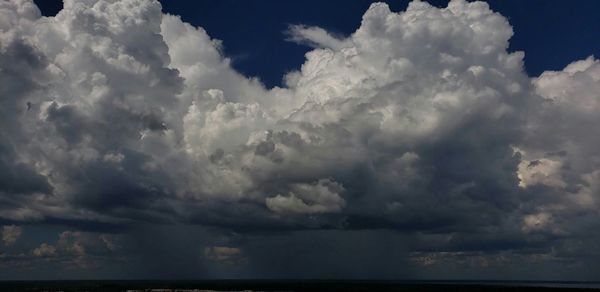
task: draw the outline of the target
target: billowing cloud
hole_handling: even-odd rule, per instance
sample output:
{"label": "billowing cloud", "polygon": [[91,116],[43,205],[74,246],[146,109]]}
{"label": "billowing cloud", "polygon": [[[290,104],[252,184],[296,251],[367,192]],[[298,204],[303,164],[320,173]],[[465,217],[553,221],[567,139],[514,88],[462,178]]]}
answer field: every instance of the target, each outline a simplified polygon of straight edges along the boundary
{"label": "billowing cloud", "polygon": [[32,252],[35,256],[40,257],[51,257],[56,255],[56,247],[53,246],[46,243],[42,243],[39,247],[35,248]]}
{"label": "billowing cloud", "polygon": [[[215,227],[231,238],[254,232],[287,232],[309,230],[390,230],[407,235],[406,251],[417,266],[430,268],[456,257],[475,266],[504,265],[507,260],[584,261],[586,250],[600,234],[585,235],[597,226],[597,203],[600,187],[600,141],[594,130],[600,121],[600,63],[592,57],[532,79],[522,70],[524,53],[506,51],[513,31],[506,19],[481,2],[451,1],[446,8],[437,8],[420,1],[411,2],[406,11],[395,13],[386,4],[375,3],[365,12],[360,27],[348,37],[338,37],[319,27],[290,26],[289,39],[313,46],[301,68],[285,75],[285,87],[265,88],[258,80],[237,74],[221,51],[221,42],[173,15],[163,15],[157,1],[66,0],[62,11],[55,17],[42,17],[32,1],[3,1],[0,9],[0,221],[34,224],[62,224],[74,230],[61,233],[56,243],[41,242],[28,253],[41,259],[68,257],[71,265],[90,267],[89,251],[100,257],[119,249],[112,237],[83,231],[125,232],[131,226],[150,224],[188,224]],[[235,248],[209,241],[203,253],[208,260],[229,262],[252,261],[253,255],[242,253],[244,240],[240,239]]]}
{"label": "billowing cloud", "polygon": [[322,180],[314,184],[297,184],[291,186],[291,191],[288,196],[279,195],[266,199],[266,204],[269,209],[277,213],[317,213],[340,212],[345,205],[345,201],[341,198],[339,194],[343,189],[339,184],[326,180]]}

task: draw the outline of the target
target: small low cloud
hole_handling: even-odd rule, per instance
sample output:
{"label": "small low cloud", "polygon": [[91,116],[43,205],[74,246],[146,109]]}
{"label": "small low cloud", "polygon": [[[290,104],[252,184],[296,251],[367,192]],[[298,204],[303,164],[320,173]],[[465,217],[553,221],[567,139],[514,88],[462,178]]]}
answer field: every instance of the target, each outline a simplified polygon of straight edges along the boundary
{"label": "small low cloud", "polygon": [[18,240],[22,233],[22,228],[19,226],[13,225],[9,225],[7,226],[3,226],[2,231],[2,239],[5,245],[11,245],[15,243]]}
{"label": "small low cloud", "polygon": [[34,256],[39,257],[48,257],[55,256],[57,251],[56,249],[57,248],[52,245],[46,243],[42,243],[39,247],[35,248],[32,252]]}
{"label": "small low cloud", "polygon": [[248,260],[244,256],[242,251],[240,248],[223,246],[212,246],[204,248],[204,256],[208,259],[215,262],[227,264],[238,264],[246,262]]}

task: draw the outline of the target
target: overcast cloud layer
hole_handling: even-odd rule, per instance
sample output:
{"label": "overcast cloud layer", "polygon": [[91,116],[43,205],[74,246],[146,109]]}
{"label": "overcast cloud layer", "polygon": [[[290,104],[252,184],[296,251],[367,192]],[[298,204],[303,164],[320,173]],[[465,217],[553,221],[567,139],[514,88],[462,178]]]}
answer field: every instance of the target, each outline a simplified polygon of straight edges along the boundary
{"label": "overcast cloud layer", "polygon": [[[33,277],[61,277],[46,271],[52,268],[90,270],[95,276],[112,265],[148,266],[141,276],[164,273],[164,266],[187,267],[166,277],[291,277],[440,277],[475,277],[502,271],[504,277],[533,276],[597,279],[592,271],[600,259],[600,147],[600,62],[593,57],[573,62],[561,71],[531,77],[523,73],[523,52],[506,52],[513,31],[507,20],[480,2],[453,1],[441,9],[416,0],[404,12],[391,12],[386,4],[373,4],[364,14],[359,30],[348,36],[336,36],[321,28],[297,24],[282,33],[282,38],[313,47],[301,68],[284,76],[285,88],[266,89],[260,82],[237,73],[220,51],[221,43],[175,16],[162,14],[160,4],[154,1],[65,0],[64,9],[55,17],[42,17],[31,0],[0,1],[0,225],[4,225],[0,250],[0,270],[28,269]],[[4,277],[20,277],[9,272]]]}

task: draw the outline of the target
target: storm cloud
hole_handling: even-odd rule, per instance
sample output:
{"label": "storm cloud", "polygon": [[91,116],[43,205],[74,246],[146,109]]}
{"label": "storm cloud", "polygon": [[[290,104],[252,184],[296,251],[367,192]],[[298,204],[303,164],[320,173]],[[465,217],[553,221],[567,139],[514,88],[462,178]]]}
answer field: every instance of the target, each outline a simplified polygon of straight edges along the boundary
{"label": "storm cloud", "polygon": [[[478,268],[503,269],[517,265],[544,263],[584,270],[598,260],[600,175],[600,61],[592,57],[569,64],[563,71],[548,71],[535,78],[527,75],[523,68],[524,53],[506,51],[513,31],[506,18],[490,10],[486,3],[453,0],[443,9],[415,0],[403,12],[392,12],[385,3],[374,3],[364,14],[360,27],[349,36],[336,36],[319,27],[292,25],[286,33],[291,41],[312,46],[301,68],[284,76],[285,86],[268,89],[258,79],[245,77],[233,69],[218,40],[211,39],[206,31],[183,22],[178,16],[164,15],[157,1],[64,0],[64,9],[54,17],[43,17],[31,0],[0,1],[0,220],[4,245],[10,245],[31,227],[58,224],[66,229],[36,245],[0,250],[0,269],[43,260],[44,264],[93,269],[116,254],[120,258],[150,257],[164,248],[138,244],[153,228],[202,229],[193,240],[197,247],[179,249],[199,259],[185,264],[209,275],[276,276],[280,261],[295,262],[281,251],[310,254],[289,272],[324,261],[320,275],[359,277],[390,268],[407,274],[379,273],[383,277],[427,275],[451,263],[461,269]],[[377,259],[369,270],[338,270],[339,266],[359,266],[360,257]],[[222,270],[206,272],[206,266],[222,263]],[[161,231],[157,236],[187,239]],[[186,276],[202,275],[187,271]]]}

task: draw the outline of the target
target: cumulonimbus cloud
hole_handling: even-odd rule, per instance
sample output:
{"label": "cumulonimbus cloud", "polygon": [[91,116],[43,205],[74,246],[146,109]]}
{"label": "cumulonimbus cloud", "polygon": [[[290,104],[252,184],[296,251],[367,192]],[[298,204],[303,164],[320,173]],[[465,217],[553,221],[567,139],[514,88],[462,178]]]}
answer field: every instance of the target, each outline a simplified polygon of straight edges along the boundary
{"label": "cumulonimbus cloud", "polygon": [[[512,240],[514,249],[529,245],[535,236],[564,236],[563,245],[596,225],[600,175],[599,134],[594,130],[600,121],[600,62],[592,57],[571,64],[562,71],[545,73],[532,79],[523,72],[523,52],[507,52],[508,42],[514,32],[506,19],[481,2],[451,1],[446,8],[436,8],[424,2],[412,2],[404,12],[391,12],[386,4],[374,3],[364,14],[360,27],[345,39],[337,39],[319,27],[292,26],[293,40],[316,44],[300,69],[285,75],[286,87],[265,88],[257,79],[248,78],[235,71],[220,50],[220,42],[210,38],[204,30],[185,23],[177,16],[163,15],[158,1],[66,1],[63,9],[56,17],[42,17],[32,1],[0,2],[0,219],[16,223],[83,222],[118,225],[140,222],[182,222],[237,229],[382,229],[455,235],[436,249],[484,248],[477,245],[492,240]],[[49,245],[37,247],[35,255],[53,256],[59,249]],[[427,263],[444,257],[419,254]]]}

